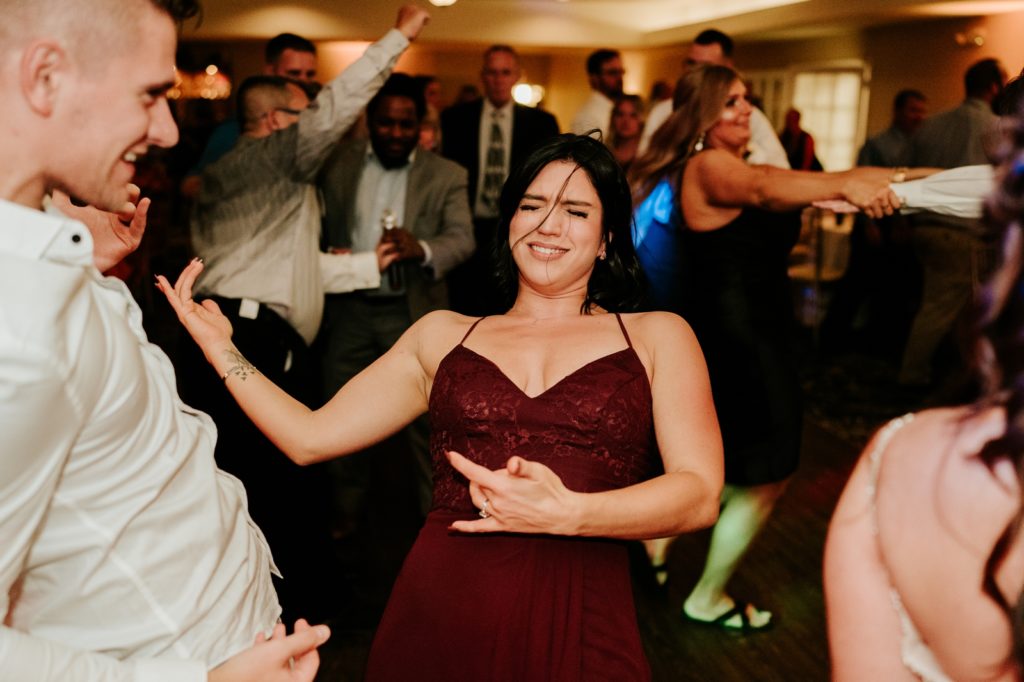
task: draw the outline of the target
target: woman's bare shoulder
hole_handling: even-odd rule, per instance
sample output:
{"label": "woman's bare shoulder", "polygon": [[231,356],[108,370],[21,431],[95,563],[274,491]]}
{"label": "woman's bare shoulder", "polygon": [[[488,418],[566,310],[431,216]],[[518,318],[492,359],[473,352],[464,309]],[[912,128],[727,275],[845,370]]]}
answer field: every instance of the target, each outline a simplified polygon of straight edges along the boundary
{"label": "woman's bare shoulder", "polygon": [[1001,407],[993,407],[979,410],[969,406],[928,409],[914,414],[894,435],[885,454],[886,466],[891,476],[907,474],[941,466],[959,466],[962,461],[976,462],[976,456],[986,443],[1000,436],[1005,428],[1005,413]]}
{"label": "woman's bare shoulder", "polygon": [[[972,506],[996,501],[985,491],[1005,489],[1005,485],[993,474],[993,470],[976,456],[985,444],[1003,434],[1005,427],[1005,415],[1002,409],[996,407],[980,410],[968,407],[930,409],[916,414],[885,445],[878,483],[879,497],[895,500],[890,508],[895,512],[912,513],[921,520],[928,511],[935,512],[926,518],[936,518],[945,509],[962,505]],[[929,498],[933,504],[921,506]]]}
{"label": "woman's bare shoulder", "polygon": [[622,313],[621,317],[630,331],[635,327],[638,333],[646,335],[658,332],[673,331],[677,333],[690,330],[689,326],[682,317],[674,313],[662,311],[650,311],[648,312]]}
{"label": "woman's bare shoulder", "polygon": [[690,325],[681,317],[673,313],[660,311],[638,313],[623,314],[622,318],[635,348],[646,364],[654,365],[659,357],[686,357],[702,352]]}
{"label": "woman's bare shoulder", "polygon": [[411,326],[405,336],[423,360],[424,367],[436,367],[440,360],[458,344],[480,318],[467,316],[448,310],[437,310],[424,315]]}
{"label": "woman's bare shoulder", "polygon": [[621,314],[622,320],[634,342],[652,350],[658,347],[669,347],[683,339],[693,339],[693,333],[689,324],[681,317],[673,313],[661,311],[635,313]]}

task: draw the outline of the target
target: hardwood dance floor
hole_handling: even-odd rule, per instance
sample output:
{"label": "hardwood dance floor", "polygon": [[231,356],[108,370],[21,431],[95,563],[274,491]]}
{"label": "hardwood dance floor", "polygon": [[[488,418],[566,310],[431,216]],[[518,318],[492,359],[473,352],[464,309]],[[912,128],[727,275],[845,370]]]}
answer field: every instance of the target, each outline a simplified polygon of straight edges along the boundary
{"label": "hardwood dance floor", "polygon": [[[701,570],[709,534],[705,531],[678,539],[669,558],[670,579],[665,590],[654,587],[638,546],[634,556],[634,585],[640,626],[655,682],[741,680],[812,682],[829,679],[829,670],[821,578],[822,551],[827,525],[840,492],[867,436],[887,419],[915,406],[913,399],[893,397],[890,366],[868,358],[854,356],[804,370],[808,408],[800,469],[735,577],[729,592],[774,612],[777,623],[773,630],[743,637],[683,621],[679,616],[681,603]],[[387,499],[377,498],[371,511],[374,539],[371,552],[378,569],[373,580],[356,585],[352,609],[336,622],[333,639],[324,649],[320,680],[360,680],[373,628],[403,554],[414,538],[415,529],[401,519],[409,517],[401,499],[411,499],[411,484],[394,475],[403,468],[400,447],[379,456],[377,476],[391,481]]]}

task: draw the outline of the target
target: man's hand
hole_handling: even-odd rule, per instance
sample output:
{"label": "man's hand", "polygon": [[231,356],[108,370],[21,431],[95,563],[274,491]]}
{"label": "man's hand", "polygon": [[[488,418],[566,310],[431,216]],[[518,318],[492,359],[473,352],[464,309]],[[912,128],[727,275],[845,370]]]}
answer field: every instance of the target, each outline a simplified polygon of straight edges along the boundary
{"label": "man's hand", "polygon": [[418,239],[409,232],[403,228],[393,228],[387,231],[381,239],[389,241],[394,247],[395,251],[395,260],[412,260],[419,263],[425,259],[425,253]]}
{"label": "man's hand", "polygon": [[429,22],[430,16],[426,10],[414,5],[406,5],[399,9],[395,27],[407,37],[409,41],[414,41],[425,25]]}
{"label": "man's hand", "polygon": [[253,647],[238,654],[208,673],[208,682],[310,682],[314,677],[319,665],[317,647],[328,640],[330,633],[325,625],[311,626],[302,619],[295,622],[295,632],[289,636],[285,636],[285,627],[282,623],[275,626],[272,636],[268,639],[259,634]]}
{"label": "man's hand", "polygon": [[375,248],[378,266],[378,270],[383,273],[392,263],[398,260],[399,254],[395,244],[383,235]]}
{"label": "man's hand", "polygon": [[128,184],[129,199],[116,213],[106,212],[89,206],[83,207],[75,206],[68,195],[58,190],[53,191],[51,199],[53,206],[69,218],[82,222],[90,231],[94,245],[94,261],[97,268],[102,272],[108,271],[137,249],[142,239],[146,226],[148,209],[151,202],[150,198],[139,199],[141,189],[133,184]]}
{"label": "man's hand", "polygon": [[890,170],[882,168],[863,167],[849,170],[843,173],[845,180],[841,192],[844,200],[854,205],[871,218],[879,218],[893,214],[900,206],[900,200],[890,187]]}

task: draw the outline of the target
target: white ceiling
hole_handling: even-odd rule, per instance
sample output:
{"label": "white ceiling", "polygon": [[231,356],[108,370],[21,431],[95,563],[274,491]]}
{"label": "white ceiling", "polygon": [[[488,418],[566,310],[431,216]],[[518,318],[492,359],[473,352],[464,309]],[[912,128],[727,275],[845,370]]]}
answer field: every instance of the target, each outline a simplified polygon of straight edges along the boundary
{"label": "white ceiling", "polygon": [[[520,47],[579,47],[602,46],[624,48],[663,46],[689,41],[698,31],[713,25],[738,37],[766,39],[830,34],[840,30],[894,22],[920,16],[978,16],[1024,9],[1024,0],[459,0],[453,7],[431,8],[432,21],[421,38],[425,43],[510,43]],[[392,24],[401,0],[204,0],[204,20],[198,30],[187,30],[185,39],[265,38],[286,30],[317,40],[373,40]]]}

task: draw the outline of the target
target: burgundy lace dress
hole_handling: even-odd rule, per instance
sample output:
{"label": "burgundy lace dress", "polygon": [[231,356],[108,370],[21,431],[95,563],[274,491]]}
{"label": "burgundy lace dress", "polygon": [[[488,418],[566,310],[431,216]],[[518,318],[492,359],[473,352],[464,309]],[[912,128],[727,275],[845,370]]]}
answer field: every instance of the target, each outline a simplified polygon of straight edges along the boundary
{"label": "burgundy lace dress", "polygon": [[546,464],[574,491],[597,492],[632,485],[652,474],[654,446],[651,393],[646,373],[622,326],[627,347],[584,365],[535,398],[528,397],[491,361],[463,345],[466,338],[441,361],[436,372],[429,406],[435,488],[433,507],[398,577],[370,653],[366,680],[557,682],[607,680],[648,680],[650,675],[638,632],[625,543],[603,539],[515,534],[463,534],[447,530],[453,520],[478,518],[465,479],[450,466],[444,453],[452,449],[491,469],[502,468],[513,454]]}

